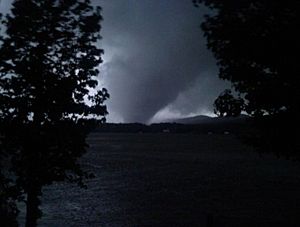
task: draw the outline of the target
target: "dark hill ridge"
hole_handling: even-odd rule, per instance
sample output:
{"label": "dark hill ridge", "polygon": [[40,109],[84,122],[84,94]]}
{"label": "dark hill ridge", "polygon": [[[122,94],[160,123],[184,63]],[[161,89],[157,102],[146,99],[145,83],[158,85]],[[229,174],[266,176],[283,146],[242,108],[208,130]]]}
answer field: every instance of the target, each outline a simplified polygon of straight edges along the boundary
{"label": "dark hill ridge", "polygon": [[164,123],[171,123],[188,124],[198,124],[203,123],[209,121],[213,119],[213,117],[211,117],[204,115],[198,115],[196,116],[184,118],[170,119],[164,121]]}
{"label": "dark hill ridge", "polygon": [[217,123],[222,123],[229,122],[227,123],[233,122],[231,123],[237,122],[244,121],[250,117],[246,115],[241,115],[237,117],[212,117],[204,115],[199,115],[195,116],[186,118],[170,119],[163,122],[165,123],[169,123],[188,124],[198,124]]}
{"label": "dark hill ridge", "polygon": [[147,125],[139,123],[128,123],[122,124],[108,123],[103,125],[96,130],[98,132],[121,133],[162,133],[160,132],[169,133],[195,133],[199,134],[216,133],[230,133],[239,134],[245,132],[249,129],[250,123],[248,120],[250,118],[242,114],[242,116],[234,118],[233,117],[227,118],[225,117],[223,118],[203,116],[197,116],[189,118],[177,119],[169,120],[168,122],[158,123]]}

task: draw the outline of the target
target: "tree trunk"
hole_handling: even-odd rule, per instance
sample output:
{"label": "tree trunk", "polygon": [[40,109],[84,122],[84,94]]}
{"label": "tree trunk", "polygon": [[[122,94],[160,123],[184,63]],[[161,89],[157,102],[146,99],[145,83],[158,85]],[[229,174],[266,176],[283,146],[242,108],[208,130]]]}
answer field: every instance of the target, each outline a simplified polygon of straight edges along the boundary
{"label": "tree trunk", "polygon": [[27,196],[27,200],[26,205],[27,203],[26,212],[26,222],[25,227],[36,227],[37,225],[37,220],[41,217],[39,208],[40,202],[39,196],[40,194],[40,188],[36,187],[38,188],[31,189],[28,191]]}

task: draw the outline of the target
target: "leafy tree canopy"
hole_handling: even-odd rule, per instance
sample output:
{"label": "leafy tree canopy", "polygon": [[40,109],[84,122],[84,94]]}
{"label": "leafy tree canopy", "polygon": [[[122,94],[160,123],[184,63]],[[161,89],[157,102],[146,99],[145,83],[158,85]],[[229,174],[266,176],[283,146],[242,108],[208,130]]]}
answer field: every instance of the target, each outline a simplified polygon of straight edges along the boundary
{"label": "leafy tree canopy", "polygon": [[87,145],[85,140],[93,122],[103,122],[107,113],[106,107],[103,103],[109,96],[106,89],[98,89],[97,77],[99,73],[98,66],[102,62],[101,55],[104,51],[97,47],[96,43],[100,38],[100,21],[102,20],[100,7],[94,8],[88,0],[14,0],[11,15],[7,15],[3,23],[6,30],[5,36],[1,37],[0,58],[0,130],[2,150],[11,157],[11,169],[16,177],[15,183],[27,196],[27,215],[26,226],[35,226],[37,218],[41,216],[38,209],[42,186],[50,184],[54,181],[61,181],[67,179],[82,185],[82,179],[90,176],[81,169],[77,160],[85,151]]}
{"label": "leafy tree canopy", "polygon": [[207,15],[206,19],[202,26],[208,41],[208,46],[213,52],[220,68],[219,78],[228,80],[232,82],[234,88],[240,93],[245,94],[246,108],[247,112],[257,116],[266,114],[273,115],[283,113],[296,114],[299,110],[299,106],[300,100],[298,76],[299,72],[298,57],[300,50],[298,28],[300,24],[299,16],[300,6],[300,2],[296,0],[283,1],[257,0],[193,0],[196,5],[203,3],[214,10],[213,14]]}
{"label": "leafy tree canopy", "polygon": [[226,116],[227,117],[235,117],[240,115],[242,111],[244,103],[243,104],[243,99],[234,97],[229,89],[227,89],[215,100],[214,105],[214,112],[217,116],[222,117]]}

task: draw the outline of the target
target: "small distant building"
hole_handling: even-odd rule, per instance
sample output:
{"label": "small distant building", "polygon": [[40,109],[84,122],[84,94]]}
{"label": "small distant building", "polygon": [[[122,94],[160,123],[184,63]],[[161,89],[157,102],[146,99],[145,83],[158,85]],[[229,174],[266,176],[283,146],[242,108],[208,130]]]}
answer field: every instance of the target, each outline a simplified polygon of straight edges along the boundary
{"label": "small distant building", "polygon": [[161,132],[166,133],[170,133],[170,129],[163,129],[163,131]]}

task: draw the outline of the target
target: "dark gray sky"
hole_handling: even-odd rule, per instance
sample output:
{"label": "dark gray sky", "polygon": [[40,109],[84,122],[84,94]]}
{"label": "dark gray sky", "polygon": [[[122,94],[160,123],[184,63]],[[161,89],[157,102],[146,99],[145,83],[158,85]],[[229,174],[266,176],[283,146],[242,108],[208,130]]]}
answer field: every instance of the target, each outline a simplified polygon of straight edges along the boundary
{"label": "dark gray sky", "polygon": [[[101,84],[108,88],[111,98],[107,103],[109,112],[108,121],[119,122],[153,122],[165,119],[196,115],[197,114],[211,114],[213,101],[222,90],[228,85],[217,77],[218,71],[213,57],[206,47],[206,41],[200,28],[200,24],[207,9],[194,7],[191,0],[95,0],[92,2],[103,7],[102,38],[101,45],[105,52],[103,57],[104,62],[101,66]],[[11,0],[2,0],[1,5],[2,12],[8,10]]]}

